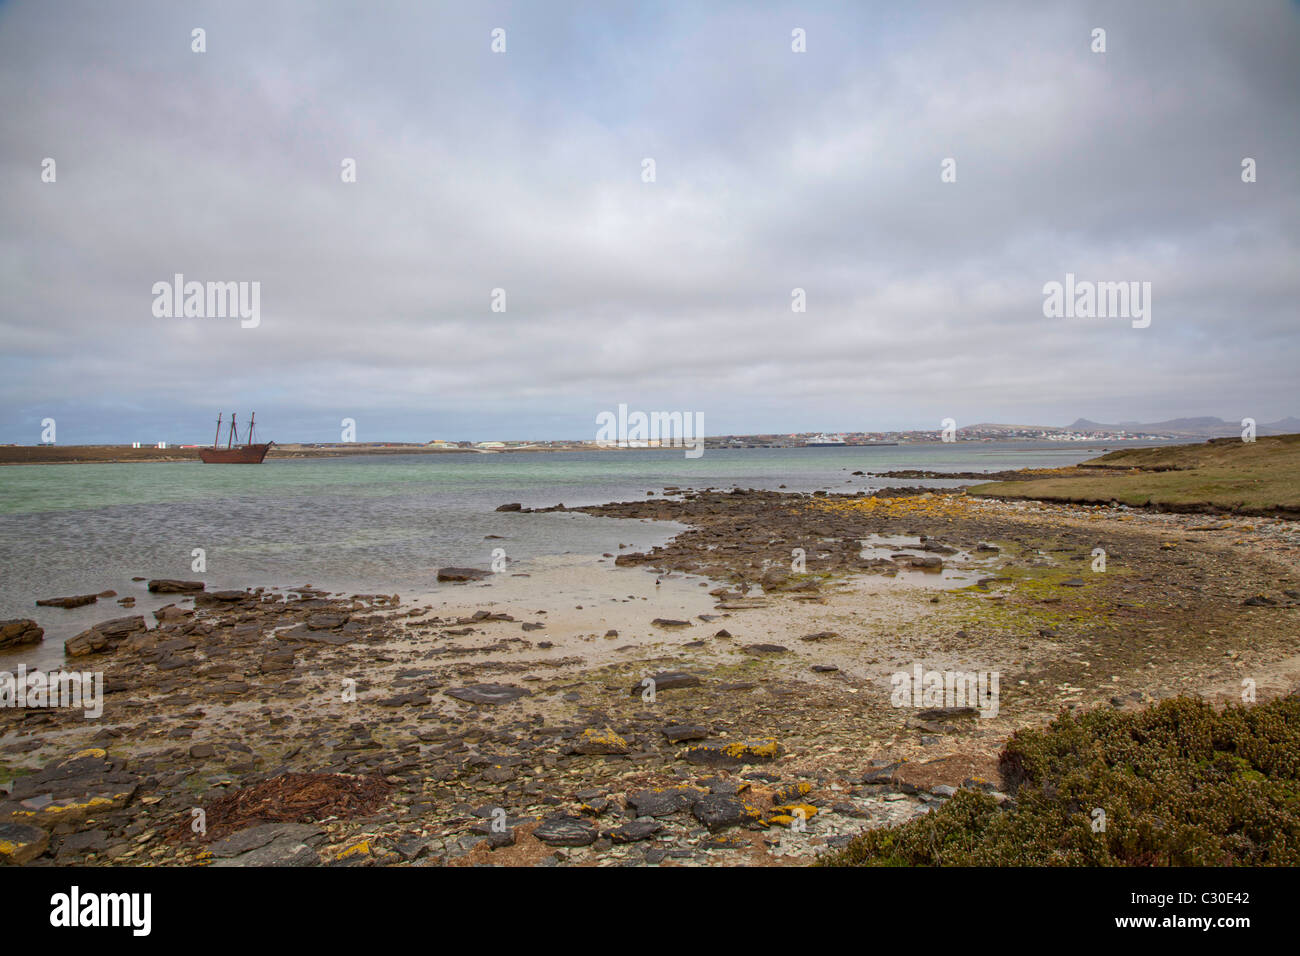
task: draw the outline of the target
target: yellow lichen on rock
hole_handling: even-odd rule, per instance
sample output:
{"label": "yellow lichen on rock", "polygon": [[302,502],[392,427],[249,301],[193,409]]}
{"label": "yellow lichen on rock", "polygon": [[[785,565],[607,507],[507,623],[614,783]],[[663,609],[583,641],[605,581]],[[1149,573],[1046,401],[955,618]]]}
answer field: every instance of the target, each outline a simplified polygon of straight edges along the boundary
{"label": "yellow lichen on rock", "polygon": [[810,804],[804,803],[791,803],[774,807],[771,814],[767,817],[769,823],[775,823],[789,827],[799,820],[806,822],[814,817],[818,812],[818,808]]}
{"label": "yellow lichen on rock", "polygon": [[365,839],[351,846],[336,855],[336,860],[342,860],[356,856],[368,856],[372,854],[372,850],[369,839]]}

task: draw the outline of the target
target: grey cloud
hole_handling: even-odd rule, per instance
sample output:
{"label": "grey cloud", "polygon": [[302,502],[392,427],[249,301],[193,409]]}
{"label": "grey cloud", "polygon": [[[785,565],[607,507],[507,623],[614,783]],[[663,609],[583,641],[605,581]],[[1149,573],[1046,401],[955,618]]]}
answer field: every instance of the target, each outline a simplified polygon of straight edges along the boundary
{"label": "grey cloud", "polygon": [[[212,410],[255,407],[279,440],[335,438],[339,417],[366,415],[369,438],[589,436],[595,412],[618,403],[703,410],[709,432],[927,426],[942,418],[1054,422],[1248,414],[1262,421],[1293,414],[1300,230],[1300,127],[1293,104],[1300,79],[1300,18],[1293,3],[1254,3],[1249,17],[1227,4],[743,4],[692,6],[333,4],[11,4],[0,8],[0,328],[0,440],[34,441],[41,416],[58,416],[61,440],[128,440],[147,430],[203,438]],[[1151,280],[1155,320],[1145,331],[1112,320],[1045,320],[1040,287],[1069,271],[1083,278]],[[173,275],[262,282],[263,325],[152,317],[150,286]],[[508,29],[509,53],[488,53],[488,30]],[[359,183],[338,182],[342,157],[358,159]],[[189,52],[190,27],[208,29],[208,53]],[[808,29],[809,53],[789,52],[791,27]],[[1107,28],[1108,53],[1087,51],[1092,26]],[[58,159],[58,184],[38,181],[43,156]],[[1241,157],[1258,159],[1259,183],[1240,182]],[[807,289],[809,313],[790,313],[791,288]],[[958,183],[939,183],[940,160],[957,159]],[[510,311],[490,313],[489,293],[505,287]],[[639,181],[644,156],[657,160],[658,182]]]}

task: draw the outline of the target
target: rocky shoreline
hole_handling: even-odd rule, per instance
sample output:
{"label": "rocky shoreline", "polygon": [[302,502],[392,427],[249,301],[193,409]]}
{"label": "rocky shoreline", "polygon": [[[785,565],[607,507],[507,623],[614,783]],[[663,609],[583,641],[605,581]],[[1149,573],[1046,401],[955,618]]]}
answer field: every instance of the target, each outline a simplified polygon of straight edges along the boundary
{"label": "rocky shoreline", "polygon": [[[472,575],[452,575],[437,601],[323,593],[310,587],[226,591],[173,587],[174,605],[102,623],[68,641],[66,668],[104,673],[104,714],[95,721],[67,708],[0,708],[0,860],[31,865],[804,865],[863,831],[926,814],[964,787],[990,791],[1002,805],[1015,805],[998,776],[998,752],[1014,729],[1043,724],[1063,708],[1131,707],[1184,692],[1230,700],[1249,677],[1262,699],[1297,686],[1300,532],[1290,520],[1218,518],[995,501],[909,489],[843,496],[668,488],[646,499],[581,509],[584,513],[682,522],[689,528],[654,551],[593,557],[591,569],[629,592],[609,599],[620,626],[564,625],[565,595],[540,608]],[[991,719],[964,708],[893,706],[889,676],[914,667],[999,671],[1001,707]],[[0,629],[15,644],[32,641],[31,626],[5,621]],[[1097,547],[1107,552],[1104,573],[1092,570]]]}

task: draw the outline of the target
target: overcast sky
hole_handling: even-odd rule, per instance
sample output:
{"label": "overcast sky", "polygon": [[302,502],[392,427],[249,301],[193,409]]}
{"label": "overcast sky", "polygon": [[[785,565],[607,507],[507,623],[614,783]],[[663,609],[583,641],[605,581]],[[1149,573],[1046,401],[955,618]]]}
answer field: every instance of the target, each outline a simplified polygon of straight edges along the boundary
{"label": "overcast sky", "polygon": [[[35,443],[48,416],[60,442],[209,440],[216,412],[256,410],[267,439],[338,441],[341,418],[356,419],[358,440],[595,437],[597,413],[617,408],[703,412],[707,434],[938,427],[941,419],[1058,424],[1211,415],[1265,422],[1300,412],[1300,10],[1294,2],[1206,3],[643,3],[176,3],[0,2],[0,441]],[[1140,330],[1124,319],[1045,318],[1043,286],[1070,272],[1082,280],[1151,282],[1151,326]],[[244,329],[237,318],[156,318],[152,285],[179,272],[189,281],[260,281],[260,326]],[[1257,161],[1257,183],[1242,183],[1242,158]],[[941,183],[941,162],[956,159],[957,182]],[[341,182],[343,159],[356,159],[357,183]],[[792,289],[806,290],[807,312],[792,312]],[[206,53],[191,51],[193,28],[206,30]],[[1095,27],[1106,29],[1106,53],[1091,52]],[[791,51],[793,29],[806,30],[806,53]],[[506,312],[490,310],[495,288],[506,290]],[[506,53],[491,52],[496,27],[505,29]],[[55,159],[56,182],[41,181],[45,158]],[[642,182],[643,158],[654,159],[656,181]]]}

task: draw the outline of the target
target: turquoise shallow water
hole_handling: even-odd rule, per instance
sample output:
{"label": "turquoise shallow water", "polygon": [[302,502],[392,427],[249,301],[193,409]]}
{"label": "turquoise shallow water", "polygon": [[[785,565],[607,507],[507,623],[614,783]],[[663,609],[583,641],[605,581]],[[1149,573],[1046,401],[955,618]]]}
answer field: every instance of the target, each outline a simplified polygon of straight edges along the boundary
{"label": "turquoise shallow water", "polygon": [[[527,506],[578,505],[639,498],[666,485],[845,490],[882,485],[850,473],[911,468],[972,471],[1067,465],[1101,453],[1101,446],[1013,443],[957,443],[888,447],[719,450],[689,460],[679,451],[384,456],[268,461],[256,467],[206,466],[198,462],[0,467],[0,619],[31,616],[58,635],[123,612],[110,600],[76,611],[33,607],[38,598],[115,589],[121,594],[142,592],[131,576],[201,578],[210,588],[307,585],[342,591],[400,593],[432,590],[436,568],[454,564],[489,568],[493,547],[503,547],[518,571],[537,555],[614,552],[621,542],[640,549],[666,539],[676,528],[659,524],[563,514],[528,515],[494,512],[500,503],[518,501]],[[206,574],[190,569],[195,547],[206,551]]]}

